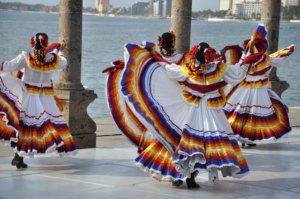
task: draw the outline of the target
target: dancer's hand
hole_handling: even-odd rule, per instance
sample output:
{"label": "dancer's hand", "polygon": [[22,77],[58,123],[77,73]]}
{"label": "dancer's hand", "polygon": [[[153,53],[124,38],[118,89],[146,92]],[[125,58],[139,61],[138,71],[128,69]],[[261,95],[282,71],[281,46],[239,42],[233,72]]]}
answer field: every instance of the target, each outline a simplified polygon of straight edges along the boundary
{"label": "dancer's hand", "polygon": [[65,41],[64,39],[61,43],[61,45],[59,49],[60,51],[64,50],[67,46],[66,42]]}

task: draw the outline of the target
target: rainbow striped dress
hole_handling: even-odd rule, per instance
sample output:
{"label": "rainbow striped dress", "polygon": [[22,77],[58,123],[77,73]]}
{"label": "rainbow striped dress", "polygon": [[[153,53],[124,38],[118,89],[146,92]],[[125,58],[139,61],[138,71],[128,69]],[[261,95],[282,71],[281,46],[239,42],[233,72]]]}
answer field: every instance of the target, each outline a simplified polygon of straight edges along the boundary
{"label": "rainbow striped dress", "polygon": [[[128,102],[123,94],[120,82],[128,77],[123,75],[125,70],[124,61],[118,60],[112,63],[112,66],[105,70],[108,74],[106,82],[106,99],[113,118],[116,124],[120,130],[137,149],[138,155],[135,159],[136,165],[148,173],[155,179],[159,181],[165,181],[172,182],[176,180],[182,180],[186,177],[177,171],[172,161],[172,155],[155,137],[151,129],[147,128],[147,122],[140,118],[134,107],[132,107],[130,102]],[[180,62],[182,58],[182,54],[175,53],[170,57],[163,57],[161,58],[169,62]],[[130,85],[136,86],[134,79],[127,79]]]}
{"label": "rainbow striped dress", "polygon": [[[127,104],[134,113],[136,117],[154,136],[164,147],[172,157],[172,163],[175,164],[177,172],[188,177],[193,172],[197,170],[204,169],[211,171],[220,170],[224,176],[241,177],[249,172],[246,160],[242,154],[235,136],[222,109],[226,101],[222,90],[226,83],[237,84],[247,75],[240,65],[230,66],[222,62],[217,62],[211,63],[207,66],[205,71],[199,72],[191,72],[187,64],[189,58],[187,54],[179,65],[159,61],[153,56],[152,49],[154,44],[146,42],[142,45],[126,44],[124,53],[125,63],[122,75],[120,82],[121,86],[120,90]],[[157,159],[156,170],[159,170],[165,157],[162,155]],[[148,165],[139,159],[135,160],[143,165]],[[148,154],[154,154],[151,150]],[[151,143],[155,146],[155,141]],[[147,156],[143,159],[147,161]]]}
{"label": "rainbow striped dress", "polygon": [[[65,58],[56,53],[46,53],[46,63],[38,66],[33,62],[33,55],[29,52],[23,52],[14,59],[3,63],[3,71],[0,77],[0,111],[1,123],[0,140],[10,143],[16,152],[22,156],[27,155],[32,156],[35,154],[42,154],[54,149],[61,154],[75,152],[75,146],[73,138],[54,97],[54,92],[51,78],[54,71],[65,66],[67,62]],[[24,75],[21,81],[8,73],[24,69]]]}
{"label": "rainbow striped dress", "polygon": [[251,144],[260,142],[264,142],[278,139],[287,134],[291,129],[289,121],[287,108],[277,94],[269,88],[269,75],[273,67],[277,67],[284,64],[284,59],[294,51],[294,46],[290,46],[269,56],[269,55],[264,54],[254,63],[252,63],[248,70],[246,78],[231,91],[228,96],[228,101],[223,109],[235,134],[239,136],[239,140],[243,143]]}

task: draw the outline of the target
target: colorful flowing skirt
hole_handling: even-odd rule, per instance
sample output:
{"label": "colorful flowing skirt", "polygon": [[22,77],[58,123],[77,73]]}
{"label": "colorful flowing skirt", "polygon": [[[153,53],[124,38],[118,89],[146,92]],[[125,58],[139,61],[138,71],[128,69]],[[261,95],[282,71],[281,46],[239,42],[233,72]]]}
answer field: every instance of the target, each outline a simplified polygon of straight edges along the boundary
{"label": "colorful flowing skirt", "polygon": [[0,140],[6,143],[14,142],[18,141],[17,140],[19,125],[19,118],[22,100],[22,83],[17,80],[11,77],[9,74],[5,73],[1,73],[0,76]]}
{"label": "colorful flowing skirt", "polygon": [[53,93],[52,85],[42,85],[29,84],[23,85],[10,75],[0,77],[1,101],[0,106],[2,119],[7,123],[4,127],[7,131],[2,132],[11,132],[12,129],[14,133],[10,133],[1,134],[0,139],[11,142],[11,145],[20,156],[27,155],[31,156],[34,154],[43,154],[55,148],[59,154],[74,152],[75,150],[75,146],[73,138],[60,110],[57,105]]}
{"label": "colorful flowing skirt", "polygon": [[237,177],[241,177],[248,173],[249,169],[245,158],[242,154],[237,141],[236,137],[233,133],[229,125],[225,115],[221,110],[211,109],[207,108],[206,99],[202,98],[199,106],[195,106],[191,107],[187,122],[184,126],[182,135],[176,153],[174,154],[173,161],[176,165],[178,170],[188,176],[192,172],[202,169],[206,169],[209,171],[215,169],[221,171],[224,177],[228,176]]}
{"label": "colorful flowing skirt", "polygon": [[172,162],[172,155],[159,141],[154,139],[153,133],[144,125],[145,121],[138,117],[138,113],[136,111],[134,107],[130,106],[131,104],[127,102],[122,92],[121,87],[120,81],[123,74],[122,61],[117,61],[113,63],[113,66],[107,69],[108,74],[106,84],[106,90],[107,102],[111,112],[113,118],[116,124],[120,130],[137,149],[137,151],[139,154],[135,161],[137,166],[145,171],[150,173],[153,178],[160,181],[168,181],[168,182],[184,178],[184,176],[176,171],[175,165]]}
{"label": "colorful flowing skirt", "polygon": [[185,176],[177,171],[175,166],[172,161],[172,154],[157,140],[155,140],[135,159],[136,165],[141,168],[145,171],[151,173],[152,177],[160,181],[168,181],[173,182],[177,180],[184,180]]}
{"label": "colorful flowing skirt", "polygon": [[265,87],[257,87],[253,82],[251,83],[244,81],[232,90],[227,103],[224,108],[224,111],[233,130],[234,134],[238,135],[241,142],[246,143],[254,143],[279,139],[290,131],[291,127],[289,121],[287,108],[275,92]]}
{"label": "colorful flowing skirt", "polygon": [[[175,163],[178,172],[188,177],[192,172],[201,168],[207,169],[216,168],[222,171],[224,176],[240,177],[246,174],[249,170],[245,159],[241,152],[236,139],[222,110],[208,109],[205,100],[201,99],[202,107],[189,103],[183,95],[184,90],[176,80],[170,79],[162,63],[155,60],[147,49],[151,48],[151,44],[147,43],[143,46],[128,44],[125,47],[125,66],[121,81],[122,86],[121,90],[125,99],[128,104],[136,114],[137,118],[142,121],[145,127],[154,134],[156,138],[172,156],[173,168]],[[136,159],[137,163],[148,169],[154,173],[159,173],[156,168],[162,168],[159,163],[154,161],[150,162],[147,160],[155,160],[160,161],[170,162],[163,159],[169,156],[164,153],[159,159],[148,147],[142,155]]]}

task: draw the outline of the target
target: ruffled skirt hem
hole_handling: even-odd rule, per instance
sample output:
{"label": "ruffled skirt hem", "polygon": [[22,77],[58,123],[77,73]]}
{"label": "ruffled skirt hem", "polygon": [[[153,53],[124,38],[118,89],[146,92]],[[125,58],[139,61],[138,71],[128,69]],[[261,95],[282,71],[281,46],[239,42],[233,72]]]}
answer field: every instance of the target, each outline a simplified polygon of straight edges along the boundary
{"label": "ruffled skirt hem", "polygon": [[172,162],[172,156],[160,142],[156,140],[151,144],[137,157],[135,161],[137,166],[145,171],[150,173],[152,177],[159,181],[165,181],[172,182],[176,180],[181,180],[185,179],[185,176],[177,171],[174,164]]}
{"label": "ruffled skirt hem", "polygon": [[205,132],[202,135],[199,133],[194,134],[185,129],[180,142],[178,148],[173,157],[173,162],[176,166],[176,169],[180,172],[189,177],[191,173],[195,171],[199,171],[203,169],[209,170],[214,169],[220,170],[224,176],[239,177],[246,175],[249,171],[246,160],[242,154],[236,139],[235,136],[228,136],[227,134],[219,132],[211,133],[213,132],[206,132],[210,135],[207,136]]}

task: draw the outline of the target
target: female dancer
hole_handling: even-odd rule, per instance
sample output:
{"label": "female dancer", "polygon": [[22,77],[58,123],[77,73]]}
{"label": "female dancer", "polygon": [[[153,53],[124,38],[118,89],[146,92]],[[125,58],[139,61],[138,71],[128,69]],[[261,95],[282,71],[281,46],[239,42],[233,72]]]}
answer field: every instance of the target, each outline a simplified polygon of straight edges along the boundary
{"label": "female dancer", "polygon": [[[135,160],[136,161],[136,165],[142,168],[146,171],[150,171],[153,177],[159,180],[171,181],[174,186],[178,186],[182,185],[185,176],[177,171],[174,164],[172,162],[172,154],[165,148],[163,144],[160,143],[158,139],[156,139],[144,150],[143,150]],[[166,32],[162,34],[162,35],[158,37],[158,46],[160,51],[160,55],[156,51],[152,51],[153,55],[157,61],[161,61],[161,64],[169,63],[180,64],[183,59],[184,55],[179,53],[175,49],[175,42],[176,38],[173,32]],[[199,186],[192,182],[187,184],[189,188],[196,188],[192,186]]]}
{"label": "female dancer", "polygon": [[31,37],[30,42],[32,48],[32,52],[23,52],[12,60],[1,63],[0,71],[7,72],[18,71],[24,68],[24,76],[21,81],[17,80],[8,73],[2,74],[0,78],[0,112],[5,123],[4,130],[0,132],[0,139],[9,142],[16,152],[12,162],[17,168],[27,168],[27,164],[23,163],[23,155],[33,156],[35,154],[42,154],[54,148],[60,153],[66,153],[73,152],[75,148],[74,142],[67,125],[63,118],[62,114],[57,105],[54,96],[53,84],[51,79],[53,72],[65,66],[67,62],[63,56],[61,51],[65,46],[64,42],[56,47],[60,50],[57,54],[55,49],[47,49],[48,43],[48,36],[44,33],[37,33],[35,36]]}
{"label": "female dancer", "polygon": [[275,92],[268,88],[269,80],[269,75],[272,68],[283,64],[282,60],[293,52],[294,48],[293,45],[289,47],[271,55],[264,54],[269,46],[265,37],[267,33],[264,26],[259,25],[256,31],[251,38],[251,40],[244,41],[244,52],[250,54],[242,62],[250,65],[246,78],[230,92],[226,105],[223,109],[235,134],[239,136],[239,140],[244,147],[246,144],[254,147],[256,142],[275,140],[280,138],[291,130],[291,128],[286,107],[280,98]]}
{"label": "female dancer", "polygon": [[186,102],[191,104],[186,120],[184,124],[180,140],[173,157],[173,162],[177,165],[177,169],[186,175],[194,179],[200,169],[205,167],[209,172],[209,176],[210,180],[218,179],[218,175],[217,170],[221,170],[224,177],[226,176],[239,177],[245,175],[248,171],[247,163],[241,152],[236,139],[224,114],[221,110],[226,101],[224,94],[223,87],[228,83],[234,85],[238,83],[245,77],[245,72],[248,67],[239,63],[233,66],[222,63],[217,55],[215,50],[204,42],[193,47],[190,51],[190,60],[189,64],[180,66],[172,65],[166,65],[165,69],[169,77],[178,81],[183,87],[182,95],[186,100]]}
{"label": "female dancer", "polygon": [[240,82],[246,75],[247,66],[240,66],[240,62],[233,67],[222,62],[216,55],[214,49],[209,48],[209,44],[203,43],[192,48],[189,55],[183,56],[182,60],[179,65],[168,63],[160,63],[153,52],[153,44],[146,41],[143,45],[127,44],[125,47],[125,65],[121,80],[121,90],[128,104],[136,114],[137,118],[146,126],[173,156],[173,161],[177,166],[177,170],[187,176],[187,184],[192,188],[198,188],[199,186],[195,181],[196,174],[199,169],[204,168],[209,170],[211,180],[217,179],[217,169],[221,170],[224,176],[228,176],[239,177],[244,175],[249,171],[246,161],[241,152],[236,139],[222,109],[225,102],[225,97],[222,90],[226,83],[230,83],[234,85]]}
{"label": "female dancer", "polygon": [[[181,185],[184,178],[184,175],[177,172],[175,167],[172,163],[172,155],[166,149],[157,139],[153,140],[153,136],[149,129],[144,126],[144,122],[139,119],[134,111],[125,100],[120,87],[121,87],[120,80],[122,77],[124,62],[119,60],[113,63],[114,66],[106,69],[102,72],[108,72],[106,92],[109,107],[113,117],[117,125],[124,134],[138,149],[139,156],[136,159],[136,165],[151,173],[152,177],[160,181],[169,181],[173,183],[173,185],[177,186]],[[158,60],[173,63],[180,63],[183,56],[175,51],[175,36],[173,32],[166,32],[158,37],[158,43],[160,54],[153,49],[153,56]],[[155,48],[154,44],[152,48]]]}

